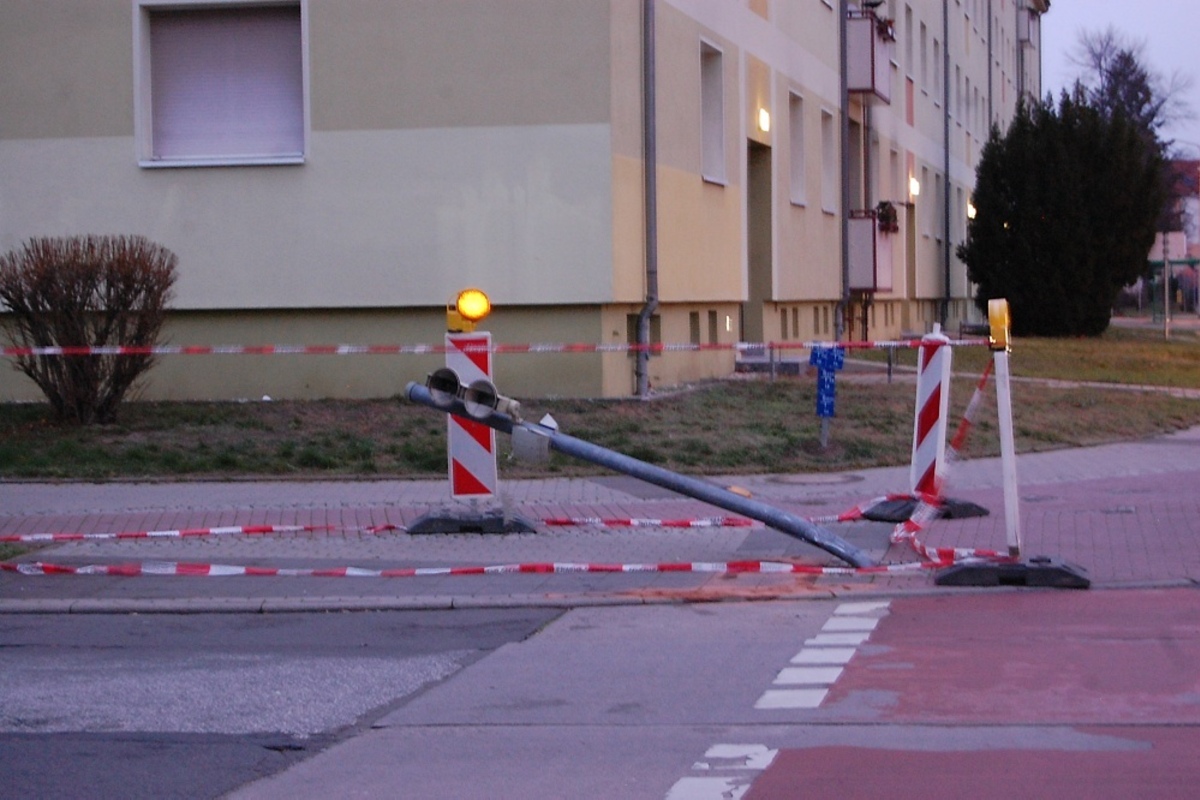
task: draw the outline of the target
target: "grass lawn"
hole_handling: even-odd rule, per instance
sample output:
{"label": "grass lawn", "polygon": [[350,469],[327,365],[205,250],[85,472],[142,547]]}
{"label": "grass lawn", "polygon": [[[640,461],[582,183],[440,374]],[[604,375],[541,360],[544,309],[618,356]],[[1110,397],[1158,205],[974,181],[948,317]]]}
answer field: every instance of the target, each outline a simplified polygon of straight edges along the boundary
{"label": "grass lawn", "polygon": [[[115,424],[82,428],[57,424],[43,404],[0,404],[0,479],[179,479],[259,477],[444,477],[446,468],[445,421],[438,413],[395,398],[386,400],[237,403],[128,403]],[[838,380],[837,416],[832,422],[829,448],[818,447],[820,423],[815,414],[815,378],[734,378],[668,393],[651,400],[523,400],[527,417],[536,419],[550,412],[566,433],[678,471],[700,474],[839,470],[906,463],[910,455],[914,398],[911,380],[860,379],[845,372]],[[1156,393],[1088,387],[1053,388],[1019,380],[1013,386],[1018,451],[1022,452],[1143,437],[1200,424],[1200,401]],[[1016,339],[1011,359],[1014,376],[1200,389],[1200,340],[1183,332],[1167,343],[1153,331],[1114,328],[1101,339]],[[952,421],[960,416],[989,355],[985,348],[957,348],[951,407]],[[968,457],[999,453],[992,385],[966,449]],[[556,454],[546,466],[532,467],[501,460],[501,474],[508,477],[585,474],[603,471]],[[854,351],[852,358],[886,360],[885,353]],[[898,363],[916,364],[914,351],[900,351]],[[507,451],[507,437],[499,436],[502,451]]]}

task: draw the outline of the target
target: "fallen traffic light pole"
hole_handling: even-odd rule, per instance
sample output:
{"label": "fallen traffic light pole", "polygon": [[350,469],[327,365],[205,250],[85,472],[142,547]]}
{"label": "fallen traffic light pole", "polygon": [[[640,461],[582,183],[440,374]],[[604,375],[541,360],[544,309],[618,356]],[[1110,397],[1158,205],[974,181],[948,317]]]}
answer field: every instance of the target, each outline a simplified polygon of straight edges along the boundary
{"label": "fallen traffic light pole", "polygon": [[[477,402],[483,387],[473,386],[457,391],[447,385],[446,371],[438,371],[432,391],[425,386],[415,382],[407,384],[406,395],[410,401],[441,411],[472,419],[501,432],[516,436],[527,435],[545,439],[550,449],[581,459],[759,521],[772,528],[824,550],[855,567],[875,566],[875,562],[867,553],[810,521],[696,478],[685,476],[560,432],[554,427],[526,422]],[[496,405],[508,399],[496,394]],[[469,407],[464,402],[463,394],[468,394]]]}

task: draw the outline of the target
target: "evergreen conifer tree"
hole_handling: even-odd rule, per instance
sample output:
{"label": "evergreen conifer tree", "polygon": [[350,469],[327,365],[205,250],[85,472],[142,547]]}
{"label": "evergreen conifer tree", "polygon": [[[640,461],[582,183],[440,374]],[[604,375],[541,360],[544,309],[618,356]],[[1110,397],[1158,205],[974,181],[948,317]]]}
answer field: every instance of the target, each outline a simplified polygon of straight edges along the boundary
{"label": "evergreen conifer tree", "polygon": [[976,217],[968,223],[967,240],[958,247],[958,257],[967,264],[969,279],[978,286],[976,305],[986,313],[988,299],[1004,297],[1011,303],[1013,332],[1018,335],[1099,335],[1107,328],[1117,293],[1146,272],[1148,254],[1164,199],[1161,152],[1152,137],[1121,111],[1106,112],[1089,103],[1079,90],[1074,95],[1063,94],[1056,107],[1047,102],[1021,106],[1005,135],[994,126],[981,156],[974,199]]}

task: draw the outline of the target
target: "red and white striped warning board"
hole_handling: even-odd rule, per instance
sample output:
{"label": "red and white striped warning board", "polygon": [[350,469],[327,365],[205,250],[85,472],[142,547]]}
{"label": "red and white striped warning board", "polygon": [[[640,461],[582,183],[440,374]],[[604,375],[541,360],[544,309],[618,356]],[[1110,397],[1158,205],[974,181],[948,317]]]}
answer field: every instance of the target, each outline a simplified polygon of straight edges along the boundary
{"label": "red and white striped warning board", "polygon": [[934,332],[923,337],[919,352],[918,375],[912,456],[910,480],[914,494],[938,494],[943,473],[951,368],[951,352],[950,341],[936,326]]}
{"label": "red and white striped warning board", "polygon": [[[448,415],[448,462],[451,494],[454,499],[473,498],[489,498],[496,494],[498,484],[495,431],[482,423],[454,415]],[[492,381],[492,363],[491,334],[487,332],[474,333],[446,333],[446,366],[458,375],[462,386],[468,386],[478,380]]]}

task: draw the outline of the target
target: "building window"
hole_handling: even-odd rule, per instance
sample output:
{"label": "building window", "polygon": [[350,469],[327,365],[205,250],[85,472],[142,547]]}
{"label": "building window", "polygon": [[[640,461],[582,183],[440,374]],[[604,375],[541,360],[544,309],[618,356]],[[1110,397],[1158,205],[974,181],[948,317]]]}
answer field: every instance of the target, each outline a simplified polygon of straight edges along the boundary
{"label": "building window", "polygon": [[941,45],[938,39],[933,39],[933,62],[932,66],[934,103],[939,107],[941,106],[942,94],[942,87],[941,80],[943,61],[942,63]]}
{"label": "building window", "polygon": [[725,164],[724,84],[723,79],[723,53],[708,43],[701,42],[700,52],[702,155],[701,171],[703,179],[724,184],[726,179]]}
{"label": "building window", "polygon": [[789,94],[789,148],[790,170],[790,198],[792,203],[798,205],[806,205],[806,159],[804,141],[803,99],[795,94]]}
{"label": "building window", "polygon": [[821,199],[823,212],[836,213],[838,206],[839,189],[838,182],[838,166],[833,113],[823,110],[821,114],[821,136],[822,170]]}
{"label": "building window", "polygon": [[906,4],[904,18],[905,54],[905,68],[907,76],[912,77],[914,74],[914,49],[913,42],[914,38],[913,23],[913,12],[911,6]]}
{"label": "building window", "polygon": [[932,223],[934,206],[933,199],[933,193],[928,189],[931,185],[929,179],[929,170],[925,167],[921,167],[921,174],[920,183],[922,187],[926,187],[920,198],[920,203],[921,209],[920,214],[922,221],[922,234],[927,238],[932,237],[933,233]]}
{"label": "building window", "polygon": [[920,31],[919,41],[920,53],[920,88],[927,93],[929,86],[927,31],[926,23],[922,22],[919,29]]}
{"label": "building window", "polygon": [[306,126],[303,18],[300,3],[272,4],[228,3],[190,6],[156,1],[141,3],[136,18],[137,67],[135,76],[140,162],[145,166],[170,166],[253,163],[300,163],[305,155]]}

